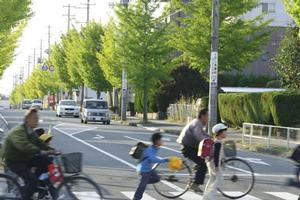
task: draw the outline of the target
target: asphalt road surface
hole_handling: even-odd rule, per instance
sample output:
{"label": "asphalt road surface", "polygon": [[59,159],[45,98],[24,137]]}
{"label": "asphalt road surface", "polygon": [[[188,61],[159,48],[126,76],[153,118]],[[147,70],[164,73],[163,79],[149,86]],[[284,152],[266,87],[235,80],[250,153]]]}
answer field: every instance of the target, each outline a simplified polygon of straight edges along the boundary
{"label": "asphalt road surface", "polygon": [[[85,124],[81,124],[79,118],[56,118],[54,112],[46,111],[40,111],[40,126],[46,129],[51,128],[54,137],[53,146],[64,153],[75,152],[83,152],[84,156],[84,172],[99,184],[104,194],[106,199],[126,200],[131,199],[138,183],[138,178],[135,169],[137,162],[128,155],[129,149],[139,141],[148,141],[152,133],[144,129],[137,127],[123,126],[114,121],[111,125],[104,125],[95,123]],[[237,156],[248,161],[255,171],[256,179],[254,188],[250,194],[240,199],[243,200],[297,200],[300,193],[299,188],[293,187],[288,185],[288,179],[293,178],[294,166],[290,160],[272,156],[265,155],[243,151],[239,151]],[[160,151],[160,156],[162,157],[175,155],[180,157],[180,147],[175,141],[177,136],[165,134],[164,139],[165,141],[164,146]],[[3,110],[1,113],[9,124],[9,128],[12,128],[23,121],[24,111],[16,110]],[[148,186],[143,200],[162,200],[166,199],[156,193],[152,186]],[[202,195],[189,192],[178,199],[189,200],[202,200]],[[244,189],[242,185],[236,184],[228,184],[226,187],[229,191],[237,193]],[[227,198],[218,195],[218,199],[223,200]]]}

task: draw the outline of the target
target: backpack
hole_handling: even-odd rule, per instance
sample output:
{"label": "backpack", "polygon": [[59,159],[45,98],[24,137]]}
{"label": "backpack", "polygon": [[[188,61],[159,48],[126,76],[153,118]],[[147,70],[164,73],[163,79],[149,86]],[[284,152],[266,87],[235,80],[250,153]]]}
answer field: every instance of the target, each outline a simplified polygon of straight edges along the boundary
{"label": "backpack", "polygon": [[290,158],[291,159],[296,162],[299,163],[300,163],[300,145],[296,147]]}
{"label": "backpack", "polygon": [[135,159],[140,160],[143,158],[143,152],[144,152],[147,147],[148,149],[148,145],[146,145],[146,144],[142,142],[139,142],[131,148],[129,152],[129,155]]}
{"label": "backpack", "polygon": [[205,138],[207,139],[204,139],[200,142],[198,150],[198,156],[199,156],[205,159],[208,158],[208,159],[212,158],[214,145],[214,140],[210,138]]}

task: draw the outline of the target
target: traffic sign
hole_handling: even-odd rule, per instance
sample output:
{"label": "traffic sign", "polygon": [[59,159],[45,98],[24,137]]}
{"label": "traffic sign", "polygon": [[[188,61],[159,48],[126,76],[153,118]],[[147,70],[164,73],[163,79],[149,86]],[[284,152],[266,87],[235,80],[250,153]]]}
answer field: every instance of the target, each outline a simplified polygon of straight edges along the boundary
{"label": "traffic sign", "polygon": [[45,63],[42,67],[43,72],[44,71],[47,71],[48,69],[48,67]]}
{"label": "traffic sign", "polygon": [[52,72],[55,70],[54,66],[52,65],[50,66],[49,67],[49,71]]}

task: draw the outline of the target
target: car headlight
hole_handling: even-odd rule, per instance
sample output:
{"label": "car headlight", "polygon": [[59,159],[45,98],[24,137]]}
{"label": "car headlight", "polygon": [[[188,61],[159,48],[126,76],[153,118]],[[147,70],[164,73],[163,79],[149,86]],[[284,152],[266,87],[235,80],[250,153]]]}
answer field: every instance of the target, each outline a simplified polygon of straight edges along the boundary
{"label": "car headlight", "polygon": [[91,112],[87,112],[87,115],[90,116],[93,114]]}

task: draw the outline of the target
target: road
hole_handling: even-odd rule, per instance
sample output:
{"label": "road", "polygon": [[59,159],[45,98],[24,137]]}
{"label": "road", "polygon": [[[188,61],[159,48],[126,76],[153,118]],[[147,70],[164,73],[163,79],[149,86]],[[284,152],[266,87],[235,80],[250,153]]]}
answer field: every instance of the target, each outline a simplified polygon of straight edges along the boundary
{"label": "road", "polygon": [[[65,153],[80,151],[84,153],[84,171],[98,183],[102,189],[106,199],[128,200],[134,192],[138,182],[137,176],[135,170],[136,161],[131,158],[128,154],[129,149],[138,141],[148,141],[152,133],[140,127],[123,126],[114,121],[111,125],[93,124],[80,124],[80,120],[75,118],[56,118],[54,112],[46,111],[41,111],[40,116],[40,126],[46,129],[51,127],[54,137],[53,146]],[[238,156],[248,161],[253,168],[256,174],[256,182],[252,192],[240,200],[298,200],[299,188],[292,187],[287,185],[288,179],[292,177],[294,169],[293,163],[289,160],[272,156],[243,151],[239,151]],[[180,147],[175,141],[177,136],[165,134],[165,145],[160,151],[160,157],[169,156],[173,155],[180,156]],[[9,128],[12,128],[23,121],[24,111],[16,110],[3,110],[1,113],[9,123]],[[162,200],[166,199],[157,194],[152,186],[148,186],[144,200]],[[179,199],[188,200],[202,200],[201,195],[190,192]],[[229,189],[236,192],[240,191],[239,185],[234,185]],[[218,199],[222,200],[227,199],[219,195]]]}

